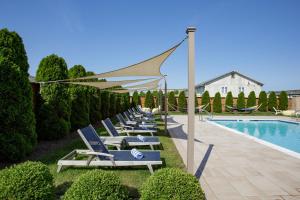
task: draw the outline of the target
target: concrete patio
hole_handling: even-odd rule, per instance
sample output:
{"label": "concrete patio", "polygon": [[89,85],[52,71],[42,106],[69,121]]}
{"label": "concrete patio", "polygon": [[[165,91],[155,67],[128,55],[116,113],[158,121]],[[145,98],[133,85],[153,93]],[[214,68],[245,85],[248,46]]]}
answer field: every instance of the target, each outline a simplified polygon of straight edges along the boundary
{"label": "concrete patio", "polygon": [[[252,199],[258,200],[262,199],[275,200],[289,200],[300,199],[300,159],[291,156],[245,137],[211,124],[207,122],[201,121],[196,116],[195,121],[195,163],[194,168],[196,176],[200,179],[200,182],[208,200],[220,199],[225,200],[235,200]],[[168,129],[179,152],[186,165],[187,131],[187,115],[175,115],[168,118]],[[274,119],[274,117],[245,117],[248,118],[263,119],[270,118]],[[218,118],[236,118],[231,116],[218,116]],[[280,119],[286,119],[288,118],[277,117]],[[238,116],[239,119],[243,117]]]}

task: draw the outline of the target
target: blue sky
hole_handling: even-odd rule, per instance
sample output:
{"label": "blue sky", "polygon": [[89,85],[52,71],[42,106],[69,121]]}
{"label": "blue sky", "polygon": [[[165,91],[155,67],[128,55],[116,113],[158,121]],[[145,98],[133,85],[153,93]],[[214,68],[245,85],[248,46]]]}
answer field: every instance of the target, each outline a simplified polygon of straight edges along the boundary
{"label": "blue sky", "polygon": [[[26,1],[14,0],[0,0],[0,29],[5,27],[19,33],[23,39],[30,64],[29,74],[35,75],[38,64],[42,58],[52,53],[64,57],[69,67],[78,64],[84,65],[86,69],[98,73],[109,71],[135,63],[160,53],[169,48],[184,38],[186,27],[192,25],[197,27],[196,38],[196,83],[206,80],[230,71],[235,70],[251,77],[265,84],[264,89],[269,90],[300,89],[300,0],[209,0],[205,1],[199,0],[150,0],[105,1],[93,0],[86,1],[78,0],[30,0]],[[183,88],[187,86],[187,45],[183,44],[163,65],[162,72],[168,75],[169,88]]]}

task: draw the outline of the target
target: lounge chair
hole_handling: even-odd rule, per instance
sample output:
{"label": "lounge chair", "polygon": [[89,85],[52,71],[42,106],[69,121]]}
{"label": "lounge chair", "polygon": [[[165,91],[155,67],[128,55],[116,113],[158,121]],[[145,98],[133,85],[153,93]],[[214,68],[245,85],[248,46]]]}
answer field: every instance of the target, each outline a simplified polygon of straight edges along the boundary
{"label": "lounge chair", "polygon": [[[71,166],[76,167],[97,167],[101,166],[105,167],[134,166],[147,166],[151,174],[153,174],[153,165],[161,165],[162,163],[160,156],[160,151],[140,151],[143,153],[144,157],[140,159],[137,159],[132,155],[130,150],[108,150],[103,143],[98,135],[95,134],[90,126],[80,129],[79,128],[78,132],[80,136],[88,148],[89,149],[83,150],[77,150],[79,149],[74,150],[59,160],[57,164],[58,165],[57,172],[59,172],[65,167]],[[80,160],[76,160],[76,155],[86,155],[88,159]]]}
{"label": "lounge chair", "polygon": [[210,104],[208,103],[205,105],[201,105],[198,107],[199,113],[202,112],[204,112],[208,106]]}
{"label": "lounge chair", "polygon": [[136,117],[129,112],[127,111],[126,111],[122,114],[124,114],[124,117],[125,115],[127,119],[131,121],[136,121],[140,123],[144,122],[147,123],[152,123],[156,120],[150,118],[140,117]]}
{"label": "lounge chair", "polygon": [[279,110],[274,107],[273,108],[275,112],[275,115],[282,114],[282,110]]}
{"label": "lounge chair", "polygon": [[122,127],[135,127],[150,128],[156,128],[157,125],[153,123],[140,123],[136,121],[126,121],[121,114],[117,114],[116,116],[119,122]]}
{"label": "lounge chair", "polygon": [[251,107],[238,109],[238,111],[243,112],[251,112],[249,113],[254,112],[255,112],[260,108],[262,104],[254,106]]}
{"label": "lounge chair", "polygon": [[227,110],[228,111],[232,112],[237,111],[239,110],[235,107],[230,106],[226,105],[225,106]]}
{"label": "lounge chair", "polygon": [[[114,126],[109,119],[109,118],[106,119],[101,121],[106,130],[109,134],[111,137],[107,139],[109,144],[112,142],[114,142],[114,139],[119,139],[115,141],[118,143],[119,143],[123,142],[119,140],[125,140],[128,145],[131,146],[150,146],[151,149],[154,150],[153,146],[156,145],[160,145],[159,138],[155,136],[144,136],[140,137],[134,136],[120,136],[118,132],[114,127]],[[103,137],[101,138],[105,138],[107,137]],[[142,139],[144,140],[141,140]]]}

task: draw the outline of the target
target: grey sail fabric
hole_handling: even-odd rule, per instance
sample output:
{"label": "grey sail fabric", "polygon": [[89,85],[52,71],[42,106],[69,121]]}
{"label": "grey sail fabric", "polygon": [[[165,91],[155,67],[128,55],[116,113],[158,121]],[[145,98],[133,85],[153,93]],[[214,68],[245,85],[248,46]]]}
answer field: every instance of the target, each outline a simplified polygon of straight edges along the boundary
{"label": "grey sail fabric", "polygon": [[141,84],[130,86],[125,87],[126,89],[130,89],[143,88],[147,89],[150,88],[157,88],[159,87],[159,83],[162,79],[161,77],[160,79],[156,79],[156,80]]}

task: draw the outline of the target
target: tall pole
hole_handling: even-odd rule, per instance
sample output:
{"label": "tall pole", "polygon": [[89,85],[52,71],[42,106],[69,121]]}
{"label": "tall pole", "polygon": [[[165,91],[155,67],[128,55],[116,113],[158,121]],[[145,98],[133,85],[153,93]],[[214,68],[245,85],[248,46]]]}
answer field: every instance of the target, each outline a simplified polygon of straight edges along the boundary
{"label": "tall pole", "polygon": [[186,32],[188,36],[188,131],[187,152],[187,172],[193,174],[194,170],[194,142],[195,110],[195,102],[194,98],[195,90],[195,34],[196,28],[194,27],[188,27],[186,31]]}
{"label": "tall pole", "polygon": [[165,123],[164,127],[165,129],[165,133],[167,133],[167,120],[168,106],[167,90],[167,86],[166,75],[162,76],[164,77],[165,85],[165,90],[164,88],[165,92],[165,103],[164,101],[165,105]]}

